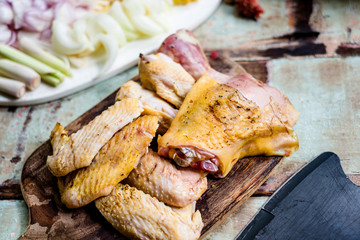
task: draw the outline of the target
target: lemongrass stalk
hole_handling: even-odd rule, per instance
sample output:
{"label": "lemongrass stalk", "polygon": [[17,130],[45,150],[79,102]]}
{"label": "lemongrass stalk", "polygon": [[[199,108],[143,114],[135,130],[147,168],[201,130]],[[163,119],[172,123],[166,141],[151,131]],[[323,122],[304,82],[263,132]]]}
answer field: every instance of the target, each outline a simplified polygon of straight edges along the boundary
{"label": "lemongrass stalk", "polygon": [[31,68],[35,71],[40,74],[41,78],[47,82],[46,79],[50,78],[53,79],[57,79],[57,82],[61,83],[65,78],[64,74],[43,63],[32,57],[31,57],[24,53],[16,49],[11,47],[4,44],[0,44],[0,55],[1,55],[6,58],[10,59],[14,61],[27,66]]}
{"label": "lemongrass stalk", "polygon": [[12,79],[1,77],[0,78],[0,92],[6,93],[6,94],[16,98],[20,98],[24,95],[25,91],[25,84],[21,82]]}
{"label": "lemongrass stalk", "polygon": [[41,80],[40,75],[32,69],[28,67],[10,60],[6,59],[0,59],[0,75],[2,75],[9,78],[23,82],[26,85],[27,89],[32,90],[36,89],[39,85]]}
{"label": "lemongrass stalk", "polygon": [[65,62],[46,51],[39,46],[35,41],[30,39],[31,38],[24,37],[20,39],[19,44],[20,49],[27,54],[33,57],[51,67],[61,72],[67,76],[71,77],[72,75],[69,66],[66,65]]}
{"label": "lemongrass stalk", "polygon": [[59,80],[59,79],[50,75],[47,75],[43,77],[42,80],[46,83],[54,87],[56,87],[62,82],[60,81]]}

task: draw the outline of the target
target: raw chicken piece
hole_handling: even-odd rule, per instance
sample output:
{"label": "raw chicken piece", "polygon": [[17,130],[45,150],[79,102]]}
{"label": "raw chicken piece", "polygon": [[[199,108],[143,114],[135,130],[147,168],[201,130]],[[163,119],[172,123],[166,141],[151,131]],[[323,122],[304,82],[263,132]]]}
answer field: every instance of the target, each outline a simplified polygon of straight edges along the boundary
{"label": "raw chicken piece", "polygon": [[160,53],[155,55],[140,55],[139,62],[139,73],[140,79],[144,87],[148,89],[153,90],[162,98],[179,108],[182,102],[186,95],[193,85],[195,81],[191,75],[185,71],[183,67],[180,64],[176,63],[170,58],[163,54]]}
{"label": "raw chicken piece", "polygon": [[157,51],[158,53],[162,53],[168,56],[178,63],[197,81],[203,74],[207,72],[211,76],[218,82],[224,82],[230,77],[217,71],[212,69],[198,41],[192,33],[188,30],[184,29],[180,29],[175,33],[166,38],[160,47]]}
{"label": "raw chicken piece", "polygon": [[125,181],[128,184],[148,194],[169,205],[177,207],[184,207],[194,201],[198,200],[207,188],[207,179],[204,173],[190,168],[182,168],[178,169],[171,163],[169,161],[162,158],[156,153],[150,150],[149,152],[142,157],[137,167],[133,170]]}
{"label": "raw chicken piece", "polygon": [[202,78],[198,80],[188,94],[166,134],[158,138],[159,155],[173,158],[177,164],[184,167],[189,166],[210,172],[219,177],[225,177],[237,161],[245,156],[264,155],[275,155],[288,156],[298,149],[298,139],[291,127],[297,120],[298,114],[289,101],[281,92],[254,79],[248,74],[238,75],[226,84],[221,84],[212,79],[209,75],[205,74]]}
{"label": "raw chicken piece", "polygon": [[64,127],[58,122],[52,131],[50,137],[53,150],[53,155],[47,157],[47,165],[52,174],[57,177],[66,175],[72,171],[84,167],[89,166],[94,157],[105,143],[120,129],[139,116],[143,110],[142,105],[139,100],[130,98],[117,102],[99,115],[88,124],[81,129],[69,136]]}
{"label": "raw chicken piece", "polygon": [[145,89],[138,83],[133,81],[129,81],[123,85],[118,92],[116,98],[116,102],[126,98],[134,98],[139,100],[143,105],[144,109],[143,114],[146,115],[153,115],[159,117],[159,124],[158,133],[164,134],[169,127],[171,123],[177,112],[177,110],[173,108],[170,104],[159,98],[154,92]]}
{"label": "raw chicken piece", "polygon": [[66,176],[65,182],[59,181],[62,202],[69,208],[75,208],[83,206],[100,197],[110,194],[115,185],[128,176],[128,175],[137,164],[141,156],[146,152],[149,145],[155,134],[158,124],[158,118],[154,116],[143,116],[126,126],[114,135],[110,140],[100,151],[95,157],[91,165]]}
{"label": "raw chicken piece", "polygon": [[118,184],[114,189],[110,195],[100,198],[95,201],[96,206],[103,216],[121,233],[131,239],[140,239],[175,240],[179,239],[194,240],[199,238],[203,225],[200,212],[191,213],[191,217],[184,217],[184,212],[178,213],[158,200],[143,192],[127,185]]}

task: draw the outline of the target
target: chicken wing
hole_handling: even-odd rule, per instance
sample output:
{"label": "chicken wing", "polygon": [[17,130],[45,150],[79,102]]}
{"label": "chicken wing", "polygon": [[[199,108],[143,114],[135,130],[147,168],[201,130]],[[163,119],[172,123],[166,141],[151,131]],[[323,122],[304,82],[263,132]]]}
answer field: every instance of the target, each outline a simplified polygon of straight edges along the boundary
{"label": "chicken wing", "polygon": [[140,160],[138,165],[129,175],[125,180],[126,183],[148,194],[169,205],[177,207],[184,207],[194,201],[198,200],[207,188],[207,181],[206,174],[202,173],[199,171],[189,168],[182,168],[178,169],[171,163],[167,160],[162,158],[156,153],[150,150]]}
{"label": "chicken wing", "polygon": [[268,86],[254,79],[247,74],[237,76],[227,84],[221,84],[212,79],[209,75],[205,74],[195,84],[186,97],[182,105],[168,130],[163,136],[158,138],[159,155],[173,158],[177,164],[184,167],[189,166],[210,172],[219,177],[225,177],[237,160],[246,156],[263,155],[277,155],[288,156],[298,149],[298,139],[291,127],[297,120],[298,114],[287,98],[276,89]]}
{"label": "chicken wing", "polygon": [[126,185],[118,184],[114,189],[110,195],[100,198],[95,201],[95,205],[104,217],[121,233],[131,239],[144,239],[171,240],[179,239],[194,240],[199,238],[203,224],[199,210],[191,214],[191,218],[184,216],[184,213],[179,213],[151,196],[133,187]]}
{"label": "chicken wing", "polygon": [[57,177],[66,175],[72,171],[84,167],[89,166],[94,157],[105,143],[120,129],[129,123],[134,119],[139,116],[143,110],[142,105],[139,100],[130,98],[117,102],[99,115],[88,124],[81,129],[69,136],[64,127],[58,122],[52,131],[50,137],[53,150],[53,155],[47,157],[47,165],[52,174]]}
{"label": "chicken wing", "polygon": [[119,101],[126,98],[134,98],[139,100],[143,105],[144,109],[143,114],[146,115],[153,115],[159,117],[159,124],[158,133],[164,134],[169,127],[171,123],[177,112],[178,111],[168,103],[158,97],[154,92],[145,89],[138,83],[133,81],[129,81],[123,85],[117,93],[116,100]]}
{"label": "chicken wing", "polygon": [[103,196],[108,195],[112,190],[115,185],[128,176],[128,175],[137,164],[140,158],[147,150],[147,148],[154,136],[158,125],[158,118],[154,116],[143,116],[126,126],[114,135],[110,140],[99,152],[95,157],[91,165],[66,176],[65,182],[60,181],[61,201],[69,208],[77,208],[85,205],[97,198]]}
{"label": "chicken wing", "polygon": [[193,77],[188,73],[184,69],[180,64],[176,63],[170,58],[163,54],[160,53],[155,55],[141,55],[139,61],[139,73],[140,79],[144,87],[151,90],[154,90],[160,97],[169,102],[178,108],[179,108],[182,102],[186,95],[193,85],[195,81]]}

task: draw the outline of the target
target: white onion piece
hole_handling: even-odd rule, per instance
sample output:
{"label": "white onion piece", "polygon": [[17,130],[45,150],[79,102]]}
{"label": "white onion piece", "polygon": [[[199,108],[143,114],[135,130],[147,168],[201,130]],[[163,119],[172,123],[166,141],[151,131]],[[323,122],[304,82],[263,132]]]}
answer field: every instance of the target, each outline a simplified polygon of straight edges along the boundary
{"label": "white onion piece", "polygon": [[85,43],[80,43],[75,41],[72,36],[72,31],[69,26],[57,20],[53,20],[52,31],[52,44],[54,48],[55,51],[62,54],[67,55],[79,54],[85,50],[89,47],[89,45]]}
{"label": "white onion piece", "polygon": [[156,23],[160,26],[161,26],[164,31],[166,32],[170,30],[171,26],[171,21],[169,21],[170,18],[168,13],[167,12],[163,12],[163,13],[154,14],[150,15],[150,18]]}
{"label": "white onion piece", "polygon": [[157,24],[149,17],[144,15],[140,16],[132,16],[130,17],[132,21],[132,22],[138,31],[146,35],[150,36],[154,36],[163,32],[163,29]]}
{"label": "white onion piece", "polygon": [[136,30],[126,15],[120,2],[117,1],[113,3],[108,13],[109,14],[118,22],[125,31],[132,31],[132,32],[136,31]]}
{"label": "white onion piece", "polygon": [[92,43],[89,39],[86,33],[87,27],[87,23],[86,19],[80,19],[76,21],[75,21],[73,25],[75,27],[73,28],[74,34],[74,39],[78,42],[83,43],[88,46],[88,51],[94,51],[95,49],[94,45]]}
{"label": "white onion piece", "polygon": [[75,19],[75,12],[74,7],[72,7],[69,3],[65,2],[57,4],[54,10],[55,19],[67,24],[68,24],[72,23]]}
{"label": "white onion piece", "polygon": [[8,3],[4,2],[0,2],[0,24],[11,24],[12,20],[13,22],[14,15],[10,5]]}
{"label": "white onion piece", "polygon": [[121,27],[115,20],[114,18],[113,18],[109,15],[102,13],[100,13],[95,15],[95,22],[101,27],[104,32],[108,35],[114,36],[118,43],[119,47],[120,47],[126,44],[126,38],[124,32]]}
{"label": "white onion piece", "polygon": [[96,48],[100,47],[100,43],[99,43],[97,35],[100,33],[104,32],[103,31],[99,25],[95,22],[94,17],[95,14],[92,15],[87,17],[86,20],[86,35],[88,38],[90,42],[93,49],[98,49]]}
{"label": "white onion piece", "polygon": [[169,20],[170,18],[170,7],[168,3],[163,0],[150,0],[152,1],[146,0],[142,0],[144,5],[146,8],[149,14],[148,14],[151,19],[157,24],[162,27],[165,32],[169,31],[171,26],[171,24]]}
{"label": "white onion piece", "polygon": [[105,73],[111,68],[115,61],[118,54],[118,44],[117,39],[113,36],[112,35],[98,34],[98,38],[99,40],[102,44],[104,48],[105,52],[105,59],[106,59],[99,74],[97,75],[99,76]]}
{"label": "white onion piece", "polygon": [[128,15],[135,16],[145,15],[146,14],[146,10],[142,2],[142,0],[123,0],[122,3],[123,6],[125,11]]}
{"label": "white onion piece", "polygon": [[159,34],[163,32],[163,29],[149,17],[147,16],[146,15],[146,11],[145,6],[142,1],[143,0],[124,0],[122,3],[126,13],[130,20],[137,30],[143,34],[149,36],[153,36]]}
{"label": "white onion piece", "polygon": [[125,36],[128,42],[129,41],[133,41],[140,38],[140,34],[136,32],[128,31],[124,31]]}

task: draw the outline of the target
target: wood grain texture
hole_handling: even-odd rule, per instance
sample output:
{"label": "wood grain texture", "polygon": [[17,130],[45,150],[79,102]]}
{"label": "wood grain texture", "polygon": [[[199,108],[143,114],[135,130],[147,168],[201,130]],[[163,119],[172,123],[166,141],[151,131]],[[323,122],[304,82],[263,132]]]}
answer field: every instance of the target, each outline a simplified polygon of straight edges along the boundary
{"label": "wood grain texture", "polygon": [[18,180],[8,180],[0,184],[0,200],[13,199],[19,200],[23,199],[21,192],[20,185],[20,181]]}
{"label": "wood grain texture", "polygon": [[[21,177],[21,187],[24,198],[29,207],[30,221],[30,225],[20,239],[124,239],[101,215],[92,204],[82,208],[72,210],[68,209],[61,203],[59,193],[57,187],[57,179],[51,174],[46,166],[46,159],[48,155],[52,153],[50,141],[47,141],[36,150],[28,159],[25,163]],[[271,172],[281,161],[283,157],[260,157],[245,158],[239,161],[233,168],[226,178],[222,179],[209,178],[209,188],[197,203],[197,209],[199,209],[202,215],[204,226],[202,233],[202,237],[208,233],[237,207],[253,194],[256,190],[267,178]],[[70,134],[76,131],[89,122],[103,111],[114,103],[116,91],[106,98],[66,127]],[[244,69],[237,64],[231,62],[224,58],[220,58],[215,61],[211,61],[213,67],[227,74],[234,74],[244,72]],[[131,80],[137,80],[136,77]]]}

